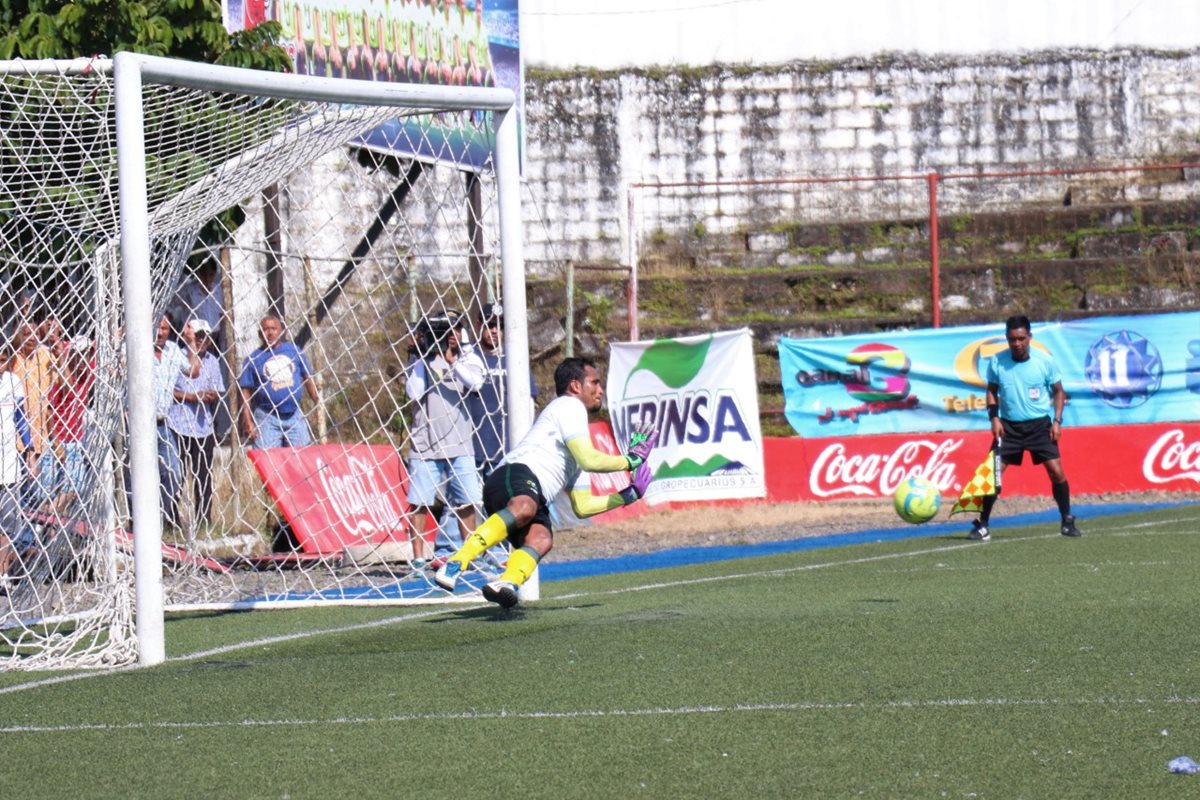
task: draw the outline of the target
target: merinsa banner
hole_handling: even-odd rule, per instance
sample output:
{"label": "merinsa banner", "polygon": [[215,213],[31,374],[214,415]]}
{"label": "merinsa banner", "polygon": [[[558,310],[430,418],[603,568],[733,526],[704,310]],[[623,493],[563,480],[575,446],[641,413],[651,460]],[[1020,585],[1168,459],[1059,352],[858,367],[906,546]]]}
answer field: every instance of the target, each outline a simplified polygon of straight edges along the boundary
{"label": "merinsa banner", "polygon": [[[779,347],[787,420],[800,435],[815,437],[906,432],[987,430],[989,424],[985,408],[986,360],[1007,347],[1003,320],[996,324],[811,339],[781,339]],[[1058,365],[1069,400],[1064,415],[1064,427],[1200,420],[1200,311],[1186,313],[1094,318],[1061,322],[1031,323],[1034,346],[1050,354]]]}
{"label": "merinsa banner", "polygon": [[659,427],[659,442],[650,460],[655,476],[646,499],[652,505],[673,501],[762,497],[766,494],[752,340],[749,330],[647,342],[612,344],[607,389],[612,428],[618,442],[627,441],[633,425],[648,421]]}

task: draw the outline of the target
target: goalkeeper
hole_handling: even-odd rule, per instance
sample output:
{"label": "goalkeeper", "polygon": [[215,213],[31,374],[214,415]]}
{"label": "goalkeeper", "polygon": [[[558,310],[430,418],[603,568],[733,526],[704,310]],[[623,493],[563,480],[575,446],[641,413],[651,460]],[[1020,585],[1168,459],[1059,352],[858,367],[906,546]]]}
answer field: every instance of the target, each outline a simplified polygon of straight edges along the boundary
{"label": "goalkeeper", "polygon": [[603,388],[594,363],[587,358],[566,358],[555,370],[556,399],[545,407],[523,439],[509,452],[483,485],[484,508],[488,516],[463,545],[435,574],[436,584],[452,592],[462,571],[489,548],[509,538],[514,546],[503,575],[483,587],[484,598],[507,609],[519,603],[519,587],[531,576],[539,561],[550,551],[554,540],[548,504],[564,488],[573,486],[582,469],[589,472],[634,471],[632,484],[618,493],[598,497],[583,489],[570,491],[569,497],[576,515],[586,518],[636,501],[644,494],[653,477],[646,461],[658,437],[655,428],[639,425],[632,438],[627,456],[605,454],[592,447],[588,424],[588,413],[602,408]]}

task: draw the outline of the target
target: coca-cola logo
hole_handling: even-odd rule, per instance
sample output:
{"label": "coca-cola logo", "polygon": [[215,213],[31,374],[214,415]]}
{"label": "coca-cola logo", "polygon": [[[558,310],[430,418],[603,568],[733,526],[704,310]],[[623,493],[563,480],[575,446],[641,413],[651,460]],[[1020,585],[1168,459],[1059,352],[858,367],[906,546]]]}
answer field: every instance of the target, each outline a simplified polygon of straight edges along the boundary
{"label": "coca-cola logo", "polygon": [[1143,474],[1147,481],[1156,484],[1163,484],[1179,480],[1189,480],[1200,483],[1200,441],[1190,442],[1185,441],[1184,431],[1177,429],[1173,429],[1162,434],[1149,448],[1143,460]]}
{"label": "coca-cola logo", "polygon": [[317,472],[320,484],[326,496],[325,500],[332,515],[343,523],[348,531],[355,533],[366,533],[402,529],[404,525],[402,513],[393,502],[389,492],[379,484],[377,466],[373,460],[350,456],[343,462],[345,471],[339,474],[332,466],[321,459],[317,459]]}
{"label": "coca-cola logo", "polygon": [[809,478],[810,489],[815,496],[824,498],[848,495],[864,497],[874,496],[889,497],[899,484],[910,477],[922,477],[932,482],[943,492],[954,487],[955,464],[947,458],[962,446],[965,440],[960,438],[939,441],[923,440],[908,440],[889,453],[848,454],[845,445],[840,442],[828,445],[815,459]]}

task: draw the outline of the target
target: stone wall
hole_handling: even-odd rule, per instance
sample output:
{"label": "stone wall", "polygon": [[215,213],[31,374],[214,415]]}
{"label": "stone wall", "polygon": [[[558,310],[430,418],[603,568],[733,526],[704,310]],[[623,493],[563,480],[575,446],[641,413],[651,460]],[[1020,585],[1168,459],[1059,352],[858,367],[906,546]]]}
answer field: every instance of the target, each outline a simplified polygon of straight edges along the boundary
{"label": "stone wall", "polygon": [[[796,62],[779,66],[690,68],[573,73],[527,70],[525,163],[527,263],[533,273],[551,274],[563,260],[627,263],[630,257],[629,186],[643,182],[768,181],[797,176],[857,176],[1019,170],[1174,161],[1200,152],[1200,52],[1072,51],[943,59],[901,55],[835,62]],[[787,221],[844,218],[846,185],[812,188],[797,202],[794,191],[759,182],[715,193],[709,188],[638,189],[634,215],[635,246],[651,235],[676,234],[701,225],[708,232],[748,231]],[[908,206],[919,217],[923,195],[916,186],[909,197],[896,199],[896,186],[885,182],[859,185],[853,207],[867,217],[874,206]],[[1045,185],[1006,185],[1007,202],[1044,201]]]}

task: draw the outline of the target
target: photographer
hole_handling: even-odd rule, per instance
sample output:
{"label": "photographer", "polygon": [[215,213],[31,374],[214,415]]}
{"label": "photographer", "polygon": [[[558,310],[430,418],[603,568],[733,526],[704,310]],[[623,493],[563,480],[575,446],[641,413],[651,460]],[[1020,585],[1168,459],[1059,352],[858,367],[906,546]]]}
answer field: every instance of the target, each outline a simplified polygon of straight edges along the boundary
{"label": "photographer", "polygon": [[411,446],[408,467],[410,480],[408,498],[414,514],[413,566],[424,566],[428,560],[424,538],[428,513],[439,519],[446,504],[456,513],[460,529],[458,536],[443,528],[447,541],[444,550],[448,553],[456,550],[475,527],[475,510],[482,502],[480,481],[475,466],[471,421],[464,395],[477,389],[483,384],[484,372],[482,361],[472,347],[460,345],[456,319],[440,316],[421,320],[417,327],[406,370],[406,391],[412,403]]}

